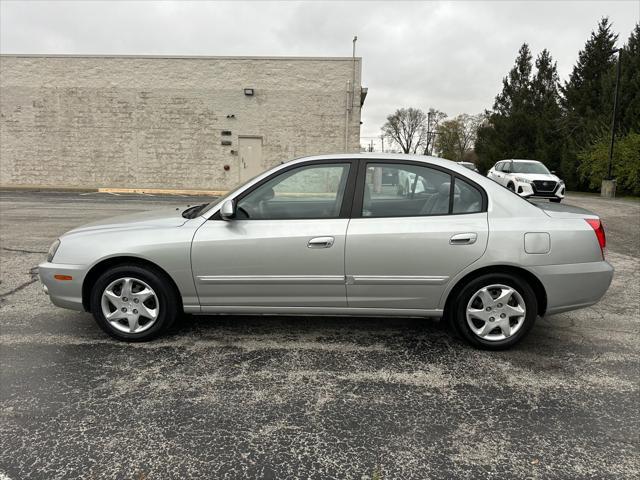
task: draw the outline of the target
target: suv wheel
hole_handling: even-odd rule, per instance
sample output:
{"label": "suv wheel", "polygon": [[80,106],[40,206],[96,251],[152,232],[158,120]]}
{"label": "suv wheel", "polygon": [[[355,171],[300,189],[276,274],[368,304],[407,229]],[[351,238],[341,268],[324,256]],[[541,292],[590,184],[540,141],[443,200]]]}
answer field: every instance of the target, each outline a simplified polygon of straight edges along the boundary
{"label": "suv wheel", "polygon": [[179,301],[176,293],[165,275],[154,269],[124,265],[111,268],[100,276],[93,287],[90,300],[91,311],[98,325],[107,333],[117,339],[127,341],[147,341],[157,336],[168,328],[177,317]]}
{"label": "suv wheel", "polygon": [[460,291],[452,306],[452,320],[455,330],[469,343],[474,346],[486,349],[495,350],[506,349],[520,341],[532,327],[537,316],[537,300],[534,292],[528,283],[520,277],[508,274],[487,274],[473,280]]}

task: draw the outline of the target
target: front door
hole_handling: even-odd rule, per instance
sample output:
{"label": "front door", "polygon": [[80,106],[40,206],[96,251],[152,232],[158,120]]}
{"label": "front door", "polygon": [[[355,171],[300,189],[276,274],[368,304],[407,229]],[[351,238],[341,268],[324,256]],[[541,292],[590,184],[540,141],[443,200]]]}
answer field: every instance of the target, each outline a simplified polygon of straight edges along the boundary
{"label": "front door", "polygon": [[192,252],[192,266],[201,306],[324,307],[346,307],[344,255],[349,205],[343,205],[347,186],[355,182],[355,171],[350,161],[332,162],[325,161],[286,168],[269,177],[236,199],[236,218],[231,220],[211,219],[198,229],[193,241]]}
{"label": "front door", "polygon": [[240,182],[243,183],[263,172],[262,159],[262,137],[239,137],[239,156]]}
{"label": "front door", "polygon": [[[346,257],[347,294],[349,307],[436,310],[445,287],[455,275],[482,256],[487,244],[488,232],[486,201],[480,188],[446,171],[428,167],[423,164],[368,162],[364,171],[359,177],[353,216],[347,234]],[[391,185],[379,185],[376,181],[380,174],[396,176],[409,186],[408,190]]]}

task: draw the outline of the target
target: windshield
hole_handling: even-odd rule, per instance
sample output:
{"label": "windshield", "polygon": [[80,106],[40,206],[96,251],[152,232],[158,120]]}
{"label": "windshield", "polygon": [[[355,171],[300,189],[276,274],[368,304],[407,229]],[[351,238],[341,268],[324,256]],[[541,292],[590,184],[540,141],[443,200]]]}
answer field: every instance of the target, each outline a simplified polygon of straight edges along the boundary
{"label": "windshield", "polygon": [[512,162],[512,169],[511,173],[532,174],[550,174],[549,170],[541,163],[537,162]]}
{"label": "windshield", "polygon": [[266,172],[260,172],[260,173],[251,178],[240,185],[236,187],[231,189],[224,195],[207,204],[204,205],[202,209],[200,209],[194,217],[200,215],[206,214],[206,212],[225,201],[231,195],[239,190],[245,185],[251,182],[258,177],[264,174]]}

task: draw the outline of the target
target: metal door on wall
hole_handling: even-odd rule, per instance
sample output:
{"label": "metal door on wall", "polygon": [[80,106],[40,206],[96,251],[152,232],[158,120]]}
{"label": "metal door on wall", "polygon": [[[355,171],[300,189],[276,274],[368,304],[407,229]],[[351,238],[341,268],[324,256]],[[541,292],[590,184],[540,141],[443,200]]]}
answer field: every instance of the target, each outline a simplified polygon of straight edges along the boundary
{"label": "metal door on wall", "polygon": [[254,177],[263,171],[262,162],[262,137],[239,137],[239,156],[240,182],[244,182]]}

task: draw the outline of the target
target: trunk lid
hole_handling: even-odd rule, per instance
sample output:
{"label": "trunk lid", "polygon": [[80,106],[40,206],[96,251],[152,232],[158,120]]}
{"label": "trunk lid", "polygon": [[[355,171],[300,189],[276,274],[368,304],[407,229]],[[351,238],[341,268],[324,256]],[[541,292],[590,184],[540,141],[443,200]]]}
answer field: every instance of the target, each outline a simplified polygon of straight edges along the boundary
{"label": "trunk lid", "polygon": [[531,202],[538,207],[547,215],[552,218],[565,219],[573,219],[577,218],[590,219],[598,219],[599,216],[588,210],[582,208],[569,205],[564,205],[555,203]]}

